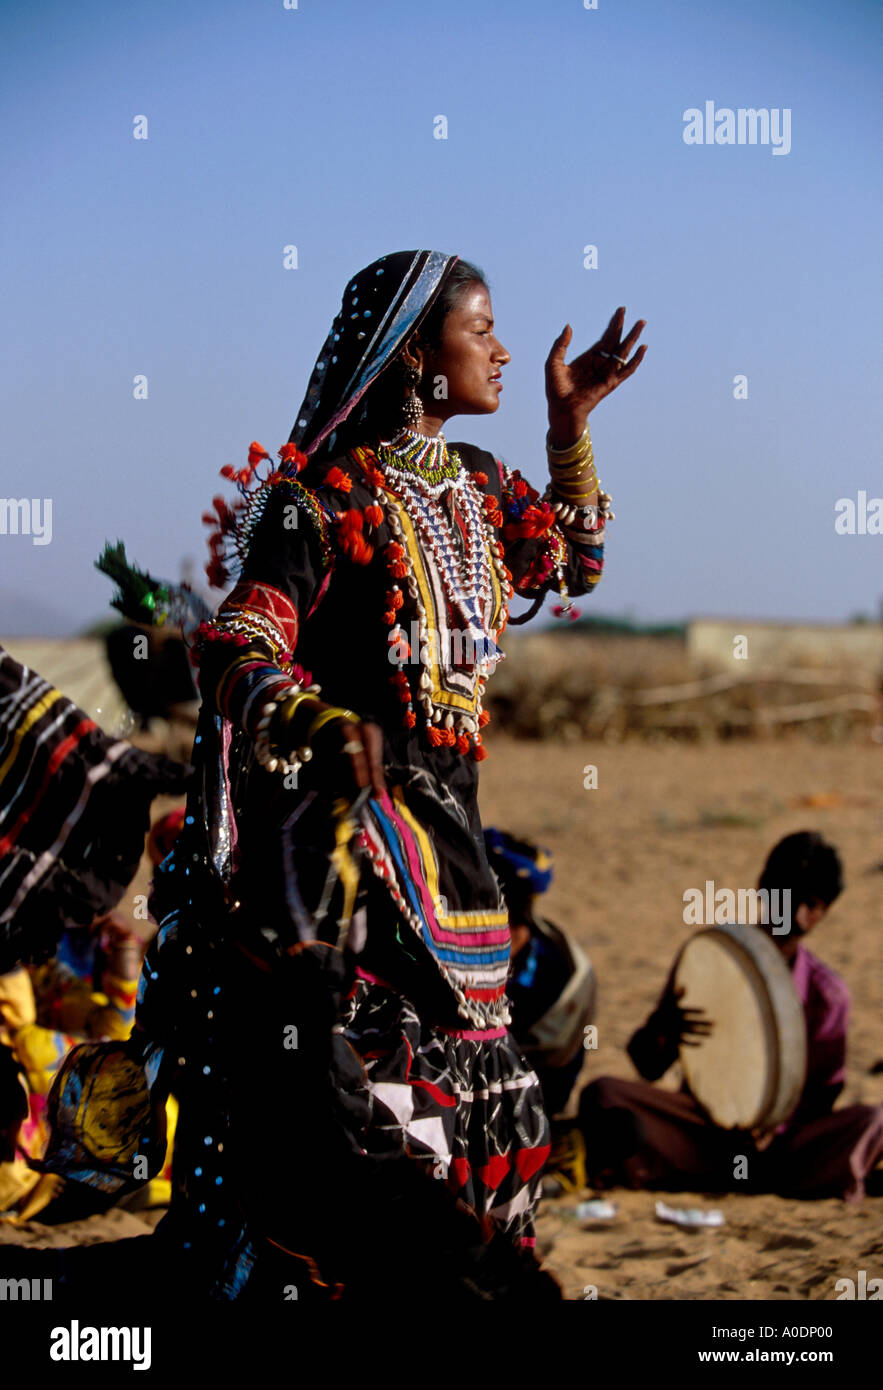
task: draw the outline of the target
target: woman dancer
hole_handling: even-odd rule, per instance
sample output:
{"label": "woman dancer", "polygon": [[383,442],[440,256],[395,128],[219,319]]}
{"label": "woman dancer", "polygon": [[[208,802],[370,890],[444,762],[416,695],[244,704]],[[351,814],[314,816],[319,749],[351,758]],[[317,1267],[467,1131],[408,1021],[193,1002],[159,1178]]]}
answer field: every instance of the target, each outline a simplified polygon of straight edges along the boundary
{"label": "woman dancer", "polygon": [[[418,250],[381,257],[350,280],[278,466],[254,443],[247,468],[222,470],[240,485],[235,508],[216,498],[210,577],[219,586],[238,580],[195,640],[203,702],[193,758],[201,777],[176,848],[158,875],[154,909],[162,925],[145,965],[136,1031],[154,1102],[171,1083],[180,1100],[172,1208],[160,1234],[175,1241],[195,1286],[221,1298],[269,1288],[271,1297],[424,1297],[428,1285],[453,1296],[504,1296],[537,1287],[531,1218],[549,1137],[535,1078],[508,1034],[504,990],[509,953],[508,915],[486,856],[476,803],[477,764],[485,755],[483,698],[513,594],[531,599],[534,612],[551,589],[562,613],[598,583],[608,498],[598,487],[587,424],[588,412],[635,371],[646,349],[631,354],[644,323],[623,336],[624,309],[617,310],[597,345],[566,365],[570,327],[555,340],[546,368],[550,484],[543,497],[490,454],[441,434],[451,416],[496,412],[508,353],[496,336],[488,288],[481,271],[453,256]],[[59,1122],[81,1092],[86,1054],[58,1094]],[[141,1150],[158,1156],[161,1138],[140,1135]]]}

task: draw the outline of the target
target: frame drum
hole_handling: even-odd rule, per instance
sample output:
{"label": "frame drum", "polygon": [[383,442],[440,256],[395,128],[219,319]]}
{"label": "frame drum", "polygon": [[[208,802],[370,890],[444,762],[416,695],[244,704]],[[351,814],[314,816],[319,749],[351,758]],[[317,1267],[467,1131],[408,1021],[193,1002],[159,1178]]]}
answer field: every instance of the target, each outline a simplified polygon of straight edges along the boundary
{"label": "frame drum", "polygon": [[774,1129],[794,1111],[806,1080],[806,1027],[803,1007],[794,987],[786,960],[766,934],[754,925],[724,925],[700,931],[685,944],[676,963],[673,985],[685,987],[680,1006],[704,1009],[714,1026],[709,1037],[694,1040],[698,1046],[680,1044],[680,1061],[688,1088],[715,1124],[724,1129]]}

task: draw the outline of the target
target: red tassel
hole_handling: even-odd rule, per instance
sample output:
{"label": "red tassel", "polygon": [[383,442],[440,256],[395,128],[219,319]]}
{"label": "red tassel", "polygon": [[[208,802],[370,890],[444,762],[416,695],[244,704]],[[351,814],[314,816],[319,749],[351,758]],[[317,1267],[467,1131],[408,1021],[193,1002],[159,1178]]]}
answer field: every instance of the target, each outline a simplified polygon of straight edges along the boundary
{"label": "red tassel", "polygon": [[491,719],[490,715],[486,710],[482,710],[478,717],[478,721],[479,727],[486,727],[489,723]]}
{"label": "red tassel", "polygon": [[443,744],[445,740],[443,733],[437,726],[429,725],[427,728],[427,736],[429,742],[432,747],[437,747]]}
{"label": "red tassel", "polygon": [[485,760],[488,756],[487,751],[482,744],[476,741],[472,751],[472,756],[474,760],[479,761]]}
{"label": "red tassel", "polygon": [[464,734],[457,735],[456,746],[459,753],[464,756],[468,754],[470,746],[470,742],[468,736]]}
{"label": "red tassel", "polygon": [[396,561],[389,566],[391,574],[396,578],[403,578],[407,576],[408,572],[408,567],[406,563],[402,561]]}
{"label": "red tassel", "polygon": [[355,563],[362,565],[368,565],[372,560],[374,553],[374,547],[361,536],[354,534],[352,538],[350,549],[351,557]]}
{"label": "red tassel", "polygon": [[381,507],[375,504],[367,506],[364,510],[364,516],[366,521],[372,526],[377,527],[381,525],[383,520],[383,512]]}
{"label": "red tassel", "polygon": [[413,709],[408,709],[404,716],[404,726],[409,729],[414,729],[416,722],[416,716]]}
{"label": "red tassel", "polygon": [[352,479],[337,466],[333,466],[328,472],[325,479],[326,485],[332,488],[345,493],[349,493],[352,488]]}
{"label": "red tassel", "polygon": [[472,473],[472,477],[476,484],[483,486],[487,485],[488,481],[488,475],[482,471],[476,471]]}
{"label": "red tassel", "polygon": [[293,443],[289,443],[282,446],[278,452],[278,456],[283,463],[288,464],[293,464],[296,472],[298,472],[307,465],[308,460],[307,455],[302,452]]}

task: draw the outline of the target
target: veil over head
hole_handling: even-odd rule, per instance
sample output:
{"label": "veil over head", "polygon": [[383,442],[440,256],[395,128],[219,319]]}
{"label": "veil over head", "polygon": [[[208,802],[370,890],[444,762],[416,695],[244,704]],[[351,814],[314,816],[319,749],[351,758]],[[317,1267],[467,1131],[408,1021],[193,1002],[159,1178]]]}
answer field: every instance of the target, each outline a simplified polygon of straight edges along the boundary
{"label": "veil over head", "polygon": [[347,416],[430,310],[458,257],[431,250],[416,250],[387,254],[360,271],[348,283],[342,302],[313,370],[305,398],[299,410],[289,440],[306,454],[312,454]]}

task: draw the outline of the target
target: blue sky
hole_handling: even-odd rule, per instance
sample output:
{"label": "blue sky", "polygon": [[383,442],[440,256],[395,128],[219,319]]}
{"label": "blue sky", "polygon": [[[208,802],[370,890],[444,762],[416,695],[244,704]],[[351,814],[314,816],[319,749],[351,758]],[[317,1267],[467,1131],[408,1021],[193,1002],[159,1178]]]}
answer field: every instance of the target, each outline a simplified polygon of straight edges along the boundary
{"label": "blue sky", "polygon": [[[0,535],[0,632],[70,633],[105,613],[110,586],[91,566],[105,539],[123,538],[141,565],[175,578],[186,555],[202,570],[206,547],[199,515],[218,489],[221,464],[242,461],[251,438],[274,450],[287,438],[311,368],[348,278],[381,253],[419,245],[457,252],[483,266],[491,281],[499,334],[512,355],[497,416],[451,422],[448,434],[492,448],[538,483],[544,475],[543,363],[551,341],[569,319],[581,347],[593,342],[618,304],[646,320],[647,362],[591,419],[597,463],[616,510],[597,611],[658,619],[699,613],[834,621],[877,610],[883,591],[883,537],[834,533],[838,498],[881,495],[879,76],[883,7],[869,3],[601,0],[591,12],[578,0],[454,0],[419,5],[402,0],[302,0],[295,11],[276,1],[6,4],[2,7],[2,175],[6,206],[0,250],[7,313],[3,355],[2,496],[53,499],[52,544]],[[683,111],[709,101],[720,107],[791,108],[791,148],[685,145]],[[583,269],[584,245],[598,245],[599,269]],[[298,246],[298,270],[283,269],[283,246]],[[135,375],[147,375],[148,400],[132,399]],[[448,140],[433,139],[433,118],[447,116]],[[748,399],[733,399],[735,375],[748,377]],[[132,138],[137,115],[148,117],[148,139]]]}

